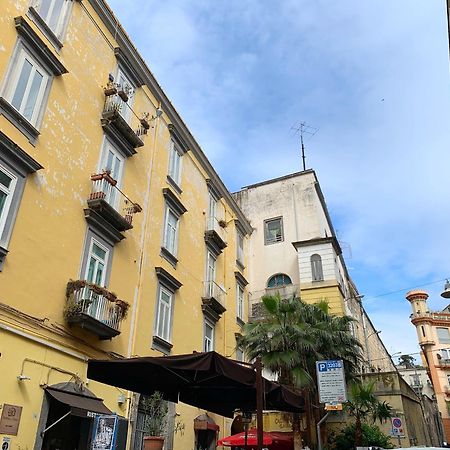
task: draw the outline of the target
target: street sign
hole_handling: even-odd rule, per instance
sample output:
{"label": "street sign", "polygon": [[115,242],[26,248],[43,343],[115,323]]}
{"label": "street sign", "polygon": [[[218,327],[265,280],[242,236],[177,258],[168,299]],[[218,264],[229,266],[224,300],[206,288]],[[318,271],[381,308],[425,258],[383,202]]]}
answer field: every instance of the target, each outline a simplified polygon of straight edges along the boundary
{"label": "street sign", "polygon": [[347,402],[347,398],[345,378],[343,360],[327,360],[325,361],[316,361],[316,368],[319,391],[319,400],[321,403],[336,404]]}
{"label": "street sign", "polygon": [[4,450],[9,450],[10,448],[10,446],[11,438],[5,436],[2,440],[2,444],[1,449]]}
{"label": "street sign", "polygon": [[393,417],[391,418],[392,428],[392,433],[391,431],[392,436],[401,437],[405,435],[403,426],[402,421],[402,419],[398,417]]}
{"label": "street sign", "polygon": [[343,406],[342,403],[337,403],[339,404],[326,404],[324,409],[327,411],[341,411],[343,410]]}

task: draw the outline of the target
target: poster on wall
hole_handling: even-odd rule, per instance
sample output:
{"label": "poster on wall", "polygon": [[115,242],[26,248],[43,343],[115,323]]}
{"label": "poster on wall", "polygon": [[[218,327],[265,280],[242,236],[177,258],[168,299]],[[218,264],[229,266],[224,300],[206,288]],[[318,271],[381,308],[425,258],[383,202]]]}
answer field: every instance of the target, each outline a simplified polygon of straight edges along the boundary
{"label": "poster on wall", "polygon": [[93,435],[92,444],[92,450],[113,450],[116,437],[117,427],[117,416],[111,415],[97,415],[95,419]]}
{"label": "poster on wall", "polygon": [[0,420],[0,434],[17,435],[22,411],[22,407],[17,405],[3,404]]}

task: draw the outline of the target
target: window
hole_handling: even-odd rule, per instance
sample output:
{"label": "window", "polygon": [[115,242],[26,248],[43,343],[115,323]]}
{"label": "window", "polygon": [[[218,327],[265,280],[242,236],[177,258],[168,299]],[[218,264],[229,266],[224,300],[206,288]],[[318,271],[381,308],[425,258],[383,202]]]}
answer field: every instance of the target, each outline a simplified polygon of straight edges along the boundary
{"label": "window", "polygon": [[12,233],[13,227],[18,211],[27,176],[42,168],[40,164],[32,158],[15,143],[0,131],[0,270],[2,269],[3,263],[8,252],[8,246]]}
{"label": "window", "polygon": [[171,326],[171,322],[173,298],[173,293],[160,284],[159,290],[157,310],[155,330],[155,335],[167,342],[170,342]]}
{"label": "window", "polygon": [[239,361],[244,361],[244,352],[242,348],[241,347],[237,347],[236,350],[236,360]]}
{"label": "window", "polygon": [[213,351],[214,349],[214,328],[215,328],[213,324],[207,320],[205,320],[204,325],[204,340],[203,351],[206,352]]}
{"label": "window", "polygon": [[312,279],[312,281],[323,281],[323,272],[321,256],[317,254],[313,254],[310,259],[311,263]]}
{"label": "window", "polygon": [[115,186],[108,186],[108,189],[105,188],[105,201],[109,203],[113,208],[118,209],[119,205],[119,190],[122,186],[122,182],[124,162],[124,157],[111,143],[108,139],[105,138],[99,167],[99,172],[107,171],[117,183]]}
{"label": "window", "polygon": [[209,219],[213,219],[216,218],[216,211],[217,201],[213,194],[210,192],[209,192],[208,211],[208,217]]}
{"label": "window", "polygon": [[178,223],[179,219],[177,215],[172,211],[170,207],[166,206],[165,224],[164,229],[164,234],[163,247],[173,255],[175,256],[177,253],[177,245]]}
{"label": "window", "polygon": [[1,243],[1,238],[5,229],[7,219],[11,205],[17,181],[17,177],[10,171],[4,166],[0,164],[0,241]]}
{"label": "window", "polygon": [[284,237],[283,236],[283,226],[282,219],[280,216],[279,218],[275,218],[264,221],[264,229],[265,245],[267,245],[283,241]]}
{"label": "window", "polygon": [[211,252],[207,251],[206,272],[206,297],[211,298],[209,297],[214,297],[215,288],[214,287],[216,272],[216,259]]}
{"label": "window", "polygon": [[15,109],[33,125],[36,127],[39,121],[47,89],[50,79],[49,75],[25,49],[21,47],[17,55],[17,57],[10,75],[7,88],[5,92],[5,98]]}
{"label": "window", "polygon": [[450,329],[446,328],[437,327],[436,329],[438,338],[440,343],[444,343],[446,344],[450,343],[450,335],[449,330]]}
{"label": "window", "polygon": [[65,27],[67,14],[70,3],[72,3],[67,0],[38,0],[34,2],[34,7],[37,11],[42,19],[55,35],[60,38],[63,33]]}
{"label": "window", "polygon": [[178,149],[175,143],[172,138],[170,144],[169,167],[168,175],[175,184],[179,186],[181,182],[181,161],[182,155]]}
{"label": "window", "polygon": [[106,247],[102,246],[99,242],[94,239],[91,239],[88,257],[88,263],[86,269],[85,279],[90,282],[95,284],[99,286],[106,286],[106,268],[109,250]]}
{"label": "window", "polygon": [[123,72],[119,68],[116,82],[119,86],[119,90],[124,91],[128,97],[127,103],[122,98],[118,96],[117,100],[120,107],[120,113],[126,122],[130,121],[133,103],[134,89],[133,85]]}
{"label": "window", "polygon": [[243,321],[244,319],[244,290],[242,286],[238,283],[237,284],[237,290],[236,299],[237,303],[236,308],[236,312],[237,318]]}
{"label": "window", "polygon": [[419,374],[411,374],[410,377],[410,385],[414,387],[422,385],[421,384]]}
{"label": "window", "polygon": [[272,288],[277,287],[284,286],[292,284],[292,282],[289,276],[285,274],[277,274],[269,278],[267,285],[268,288]]}
{"label": "window", "polygon": [[243,267],[244,263],[244,238],[241,232],[238,231],[237,234],[237,262],[241,264]]}

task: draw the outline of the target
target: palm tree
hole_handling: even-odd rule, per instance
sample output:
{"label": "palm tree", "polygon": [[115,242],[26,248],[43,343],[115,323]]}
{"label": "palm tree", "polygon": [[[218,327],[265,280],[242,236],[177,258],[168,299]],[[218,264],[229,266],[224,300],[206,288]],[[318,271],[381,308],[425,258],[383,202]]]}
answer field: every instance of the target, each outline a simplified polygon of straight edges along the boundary
{"label": "palm tree", "polygon": [[[350,335],[348,323],[353,319],[347,317],[339,318],[330,315],[327,305],[323,302],[316,305],[307,304],[294,296],[286,299],[281,299],[279,295],[262,297],[263,313],[262,319],[248,324],[244,326],[244,334],[239,343],[245,350],[250,359],[260,356],[265,367],[277,375],[278,381],[298,390],[303,390],[308,401],[310,392],[315,390],[315,360],[330,358],[344,359],[351,370],[356,365],[359,357],[360,344]],[[293,415],[294,449],[301,449],[300,431],[298,415]],[[307,419],[308,427],[311,431],[311,409],[307,400]]]}
{"label": "palm tree", "polygon": [[374,383],[363,384],[361,383],[355,382],[350,385],[349,394],[349,401],[346,403],[345,408],[346,412],[351,416],[355,418],[355,446],[361,446],[362,442],[362,423],[371,418],[374,424],[377,419],[381,422],[386,421],[392,414],[392,408],[386,401],[380,402],[374,394]]}

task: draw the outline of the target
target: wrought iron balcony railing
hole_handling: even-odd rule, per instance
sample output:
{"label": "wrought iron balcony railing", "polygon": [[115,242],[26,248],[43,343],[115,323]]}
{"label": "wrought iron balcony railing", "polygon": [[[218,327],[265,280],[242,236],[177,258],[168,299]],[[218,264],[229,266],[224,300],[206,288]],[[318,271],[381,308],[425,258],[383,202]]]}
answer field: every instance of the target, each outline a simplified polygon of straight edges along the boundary
{"label": "wrought iron balcony railing", "polygon": [[139,119],[128,103],[130,92],[126,92],[118,85],[111,83],[104,89],[105,95],[105,102],[102,114],[102,125],[107,128],[112,125],[125,139],[131,147],[131,153],[136,153],[135,149],[144,145],[143,138],[147,133],[150,126],[146,115]]}
{"label": "wrought iron balcony railing", "polygon": [[134,214],[142,211],[140,205],[134,202],[121,191],[117,186],[117,181],[110,176],[108,171],[98,174],[91,175],[92,186],[92,190],[89,196],[88,203],[89,207],[95,210],[114,226],[118,231],[124,231],[132,228],[132,222]]}
{"label": "wrought iron balcony railing", "polygon": [[220,252],[227,247],[225,228],[226,227],[226,223],[223,219],[219,219],[215,217],[209,217],[206,221],[205,237],[205,241],[217,249],[218,252]]}
{"label": "wrought iron balcony railing", "polygon": [[126,314],[129,304],[119,299],[115,295],[106,289],[84,280],[71,281],[67,284],[66,297],[67,300],[64,315],[68,323],[74,324],[95,334],[101,339],[109,339],[120,334],[120,325]]}
{"label": "wrought iron balcony railing", "polygon": [[202,299],[204,305],[208,305],[215,311],[219,314],[222,314],[226,309],[226,292],[224,288],[223,288],[213,281],[204,281],[204,295]]}

